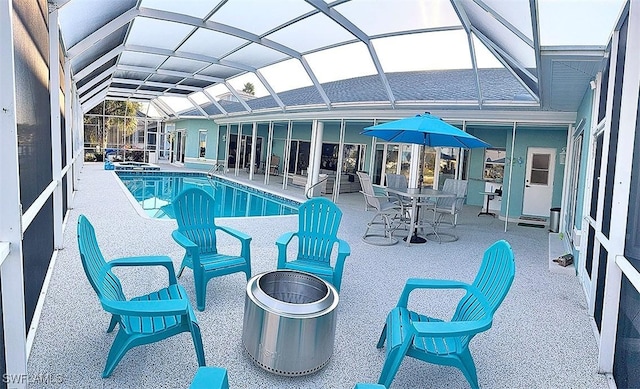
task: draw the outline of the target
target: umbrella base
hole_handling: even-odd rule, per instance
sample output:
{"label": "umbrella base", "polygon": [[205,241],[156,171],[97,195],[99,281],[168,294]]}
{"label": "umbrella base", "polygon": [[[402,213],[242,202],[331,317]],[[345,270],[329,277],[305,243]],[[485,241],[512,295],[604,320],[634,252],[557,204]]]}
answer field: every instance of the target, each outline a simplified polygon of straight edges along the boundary
{"label": "umbrella base", "polygon": [[415,234],[414,234],[409,237],[407,237],[403,238],[404,241],[408,241],[406,240],[409,239],[409,243],[414,244],[422,244],[427,242],[427,239],[426,239]]}
{"label": "umbrella base", "polygon": [[426,234],[427,239],[429,240],[438,241],[439,243],[446,242],[453,242],[458,240],[458,236],[454,234],[448,233],[438,232],[434,232],[432,233]]}

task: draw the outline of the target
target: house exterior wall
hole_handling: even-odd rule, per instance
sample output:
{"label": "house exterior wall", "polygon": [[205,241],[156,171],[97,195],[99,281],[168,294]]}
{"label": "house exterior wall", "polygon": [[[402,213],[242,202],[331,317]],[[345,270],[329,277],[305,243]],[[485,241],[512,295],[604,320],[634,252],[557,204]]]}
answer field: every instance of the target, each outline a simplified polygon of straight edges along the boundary
{"label": "house exterior wall", "polygon": [[[468,179],[467,204],[478,206],[483,206],[484,196],[479,193],[485,191],[485,182],[483,178],[484,162],[484,148],[480,149],[474,149],[470,150],[470,154],[469,163],[467,169]],[[513,126],[506,126],[501,126],[482,127],[478,126],[468,126],[467,131],[471,134],[483,140],[488,143],[493,147],[500,148],[505,148],[507,151],[506,155],[509,156],[511,143],[506,141],[510,136]],[[506,183],[503,183],[503,198],[506,198]],[[508,176],[508,166],[505,164],[505,180]],[[502,201],[502,206],[506,207],[506,201]],[[502,209],[501,213],[505,212]]]}
{"label": "house exterior wall", "polygon": [[[517,218],[522,215],[526,169],[527,151],[529,147],[544,147],[556,149],[556,159],[551,207],[559,207],[562,199],[564,172],[565,165],[561,164],[558,155],[562,147],[566,147],[567,128],[561,127],[549,127],[517,126],[513,153],[511,148],[512,142],[513,127],[499,126],[468,126],[467,131],[471,134],[489,143],[492,147],[505,148],[507,157],[503,181],[503,200],[501,204],[501,216],[507,216],[507,200],[509,195],[509,206],[508,215],[509,219]],[[480,193],[484,191],[485,182],[483,178],[484,158],[484,149],[471,149],[468,171],[469,184],[468,189],[467,204],[481,206],[484,198]],[[513,177],[509,177],[513,171]],[[509,163],[512,158],[513,162]]]}
{"label": "house exterior wall", "polygon": [[[580,169],[578,179],[578,185],[576,206],[575,227],[580,229],[584,206],[583,202],[579,200],[584,198],[584,193],[586,186],[586,171],[588,164],[588,157],[589,143],[592,131],[591,125],[592,121],[592,109],[594,93],[589,88],[584,96],[577,114],[576,125],[583,119],[586,121],[583,129],[582,152],[580,160]],[[574,132],[573,136],[574,138],[579,134]]]}
{"label": "house exterior wall", "polygon": [[[218,125],[213,120],[199,119],[189,119],[187,120],[180,120],[175,122],[175,126],[176,130],[184,130],[186,135],[185,152],[185,158],[184,165],[189,168],[196,169],[209,169],[214,164],[217,157],[217,152],[216,147],[219,137]],[[199,130],[207,130],[207,140],[205,154],[205,159],[199,157]]]}
{"label": "house exterior wall", "polygon": [[[560,159],[558,156],[562,147],[566,147],[567,132],[567,128],[543,128],[517,127],[514,154],[514,159],[519,158],[523,159],[522,166],[518,163],[513,165],[513,177],[511,180],[510,204],[509,215],[515,217],[522,214],[525,182],[527,153],[529,147],[538,147],[555,148],[556,152],[555,167],[551,207],[560,207],[561,203],[563,186],[564,172],[565,165],[560,164]],[[508,137],[509,144],[511,141],[511,134]]]}
{"label": "house exterior wall", "polygon": [[[554,177],[554,187],[551,207],[561,206],[565,165],[560,163],[558,156],[562,148],[567,146],[567,127],[551,127],[517,126],[516,131],[515,151],[511,152],[512,125],[499,125],[473,125],[466,128],[469,133],[486,141],[494,147],[505,148],[507,157],[514,156],[514,164],[505,164],[505,173],[503,187],[503,200],[510,196],[508,215],[510,219],[517,218],[522,215],[527,152],[527,147],[547,147],[556,149],[556,161]],[[176,122],[176,129],[184,129],[187,134],[185,167],[207,169],[216,161],[223,161],[228,145],[226,125],[219,127],[213,121],[201,119],[191,119]],[[482,206],[484,198],[480,193],[484,191],[485,183],[483,178],[484,160],[484,149],[472,149],[470,153],[469,163],[467,168],[469,183],[467,204]],[[366,127],[373,124],[373,118],[370,122],[365,120],[351,120],[345,122],[344,143],[366,144],[364,167],[368,166],[371,158],[372,138],[359,133]],[[271,154],[281,157],[278,170],[283,173],[288,126],[288,122],[279,122],[274,124]],[[292,124],[291,140],[310,141],[311,133],[311,122],[299,121]],[[340,121],[324,121],[323,141],[337,143],[340,139]],[[267,157],[268,123],[258,123],[257,136],[264,140],[258,158],[261,166]],[[198,159],[198,130],[208,128],[206,160]],[[251,137],[253,123],[241,123],[242,135]],[[239,124],[230,124],[230,135],[237,135]],[[507,201],[502,201],[501,215],[506,215]],[[508,180],[512,169],[511,192],[508,191]]]}

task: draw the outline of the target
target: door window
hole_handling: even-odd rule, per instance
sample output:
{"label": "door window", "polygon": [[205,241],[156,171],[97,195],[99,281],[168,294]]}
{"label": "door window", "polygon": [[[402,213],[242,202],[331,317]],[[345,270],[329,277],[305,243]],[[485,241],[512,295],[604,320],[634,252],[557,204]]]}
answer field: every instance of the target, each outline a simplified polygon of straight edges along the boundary
{"label": "door window", "polygon": [[549,172],[550,162],[550,154],[533,154],[532,159],[531,173],[530,182],[532,184],[544,185],[548,185]]}

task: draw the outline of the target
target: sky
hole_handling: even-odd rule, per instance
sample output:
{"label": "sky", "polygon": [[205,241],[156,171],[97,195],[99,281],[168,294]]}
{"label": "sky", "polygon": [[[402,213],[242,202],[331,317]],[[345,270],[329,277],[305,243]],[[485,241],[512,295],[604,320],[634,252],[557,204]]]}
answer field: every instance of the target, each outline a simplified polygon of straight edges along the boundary
{"label": "sky", "polygon": [[[573,45],[606,45],[625,0],[538,0],[538,6],[540,26],[540,41],[542,46]],[[466,35],[463,31],[446,31],[374,39],[373,44],[384,72],[445,69],[450,68],[471,68],[471,62]],[[306,55],[305,58],[320,83],[377,73],[365,43],[355,43]],[[276,92],[313,85],[300,62],[296,59],[291,59],[259,70]],[[257,97],[268,95],[268,91],[252,72],[228,81],[235,88],[241,90],[246,82],[254,84]],[[479,67],[502,67],[492,55],[478,40],[474,39]],[[485,0],[486,4],[499,11],[510,21],[518,17],[511,2],[520,0]],[[226,88],[218,88],[214,96],[225,92]]]}

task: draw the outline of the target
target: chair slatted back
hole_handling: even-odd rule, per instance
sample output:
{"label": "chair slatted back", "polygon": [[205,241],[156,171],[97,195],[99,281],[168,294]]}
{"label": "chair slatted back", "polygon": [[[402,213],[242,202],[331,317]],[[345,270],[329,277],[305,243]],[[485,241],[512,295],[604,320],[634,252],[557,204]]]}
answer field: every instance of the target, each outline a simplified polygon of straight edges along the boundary
{"label": "chair slatted back", "polygon": [[336,204],[325,198],[313,198],[300,205],[298,212],[299,216],[298,237],[298,259],[311,260],[326,264],[330,263],[331,254],[334,246],[337,241],[337,235],[342,216],[342,212]]}
{"label": "chair slatted back", "polygon": [[443,191],[456,194],[457,198],[449,197],[441,197],[437,198],[436,203],[436,208],[441,209],[452,209],[459,210],[462,206],[464,202],[464,198],[467,194],[467,180],[446,179],[443,186]]}
{"label": "chair slatted back", "polygon": [[90,283],[100,299],[105,299],[121,301],[126,301],[120,281],[114,273],[110,271],[105,271],[106,262],[102,254],[98,244],[93,226],[84,215],[80,215],[78,220],[77,231],[77,238],[79,249],[81,259],[85,273]]}
{"label": "chair slatted back", "polygon": [[362,189],[362,193],[364,194],[366,205],[370,206],[379,211],[381,210],[381,205],[380,201],[375,192],[370,177],[367,173],[361,172],[355,172],[358,176]]}
{"label": "chair slatted back", "polygon": [[199,246],[201,253],[217,253],[217,248],[215,220],[215,210],[216,204],[214,198],[205,191],[199,188],[190,188],[181,192],[172,202],[175,216],[179,231],[189,238],[193,242]]}
{"label": "chair slatted back", "polygon": [[[495,312],[506,296],[512,284],[515,274],[515,262],[513,252],[509,244],[504,239],[496,242],[485,251],[482,263],[473,284],[482,294],[489,303],[492,312],[484,312],[480,303],[474,295],[468,294],[460,301],[451,321],[467,321],[480,319],[486,314],[492,317]],[[472,335],[462,339],[463,344],[471,339]]]}

